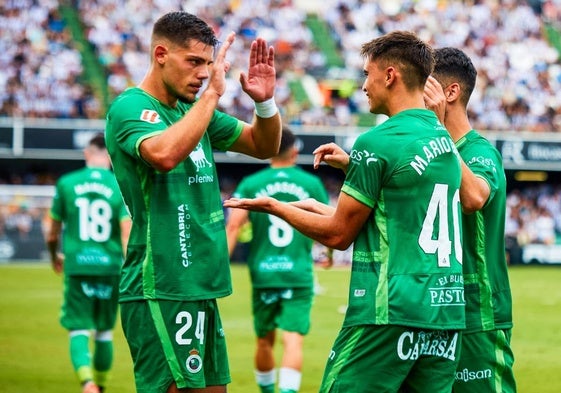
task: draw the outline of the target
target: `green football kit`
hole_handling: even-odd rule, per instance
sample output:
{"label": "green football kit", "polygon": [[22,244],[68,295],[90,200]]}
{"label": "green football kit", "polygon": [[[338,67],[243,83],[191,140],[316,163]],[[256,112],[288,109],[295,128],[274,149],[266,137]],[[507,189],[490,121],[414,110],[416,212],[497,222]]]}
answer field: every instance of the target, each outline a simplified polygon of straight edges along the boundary
{"label": "green football kit", "polygon": [[[310,314],[313,297],[314,280],[313,275],[312,240],[296,230],[285,221],[273,215],[256,212],[249,212],[249,219],[251,223],[253,236],[250,245],[247,261],[253,289],[252,304],[254,319],[254,328],[258,337],[263,337],[268,333],[278,327],[286,331],[298,332],[303,335],[308,333],[310,326]],[[328,203],[328,196],[321,179],[297,166],[289,167],[269,167],[244,178],[238,186],[233,196],[240,198],[254,198],[262,196],[269,196],[284,202],[292,202],[313,198],[323,203]]]}
{"label": "green football kit", "polygon": [[[391,352],[394,356],[381,358],[378,367],[389,370],[406,368],[411,372],[391,373],[388,385],[405,386],[419,385],[428,393],[451,391],[461,339],[459,331],[465,327],[465,303],[462,271],[461,210],[459,196],[461,169],[457,150],[448,133],[430,110],[410,109],[396,114],[378,126],[358,137],[351,151],[348,170],[342,192],[371,208],[372,212],[354,242],[348,306],[342,330],[335,343],[325,371],[321,392],[342,392],[347,391],[378,392],[378,386],[372,386],[368,376],[357,370],[368,369],[369,359],[361,354],[375,352],[373,345],[381,351]],[[426,379],[429,369],[435,369],[436,378]],[[359,339],[371,336],[372,340]]]}
{"label": "green football kit", "polygon": [[[247,260],[253,287],[258,288],[278,288],[313,287],[313,262],[311,253],[313,241],[296,230],[282,219],[272,215],[249,211],[249,219],[252,226],[253,238],[251,242]],[[322,182],[318,177],[296,166],[277,168],[268,167],[243,179],[238,186],[233,196],[239,198],[254,198],[264,196],[269,196],[284,202],[300,201],[309,198],[313,198],[323,203],[328,203],[328,195]]]}
{"label": "green football kit", "polygon": [[104,168],[86,167],[62,176],[57,183],[50,214],[53,219],[64,223],[62,242],[62,248],[64,255],[64,274],[65,278],[64,299],[61,315],[61,324],[66,328],[72,330],[86,329],[109,330],[113,328],[116,320],[118,292],[118,283],[114,278],[119,276],[123,260],[123,256],[120,231],[120,222],[128,217],[113,171]]}
{"label": "green football kit", "polygon": [[107,275],[119,275],[123,260],[120,230],[120,221],[128,217],[115,177],[111,170],[102,168],[86,167],[62,176],[57,183],[50,214],[53,219],[64,222],[64,229],[62,241],[62,246],[65,257],[64,264],[64,273],[69,276],[82,275],[102,276]]}
{"label": "green football kit", "polygon": [[[129,219],[113,172],[108,169],[90,166],[69,173],[58,179],[50,213],[52,219],[63,223],[62,242],[64,278],[63,303],[61,309],[60,324],[69,331],[70,359],[79,381],[83,383],[94,380],[100,387],[105,385],[111,368],[113,357],[112,331],[117,321],[119,280],[123,257],[121,238],[121,221]],[[91,330],[96,330],[93,357],[90,351],[89,335]]]}
{"label": "green football kit", "polygon": [[510,393],[516,391],[512,367],[514,359],[510,344],[512,321],[512,301],[505,252],[505,241],[504,234],[506,207],[506,181],[501,155],[493,145],[473,129],[455,143],[463,160],[472,172],[488,184],[491,193],[483,209],[462,217],[463,233],[463,264],[466,305],[466,328],[453,392],[466,392],[477,391]]}
{"label": "green football kit", "polygon": [[[215,111],[208,127],[197,146],[185,160],[167,173],[159,172],[146,163],[140,155],[139,146],[146,139],[159,134],[182,118],[192,105],[179,101],[175,108],[165,105],[139,88],[131,88],[122,93],[112,104],[107,116],[106,141],[122,194],[133,220],[127,256],[123,268],[120,289],[121,314],[131,315],[128,308],[143,308],[135,301],[148,301],[153,324],[163,324],[164,328],[146,330],[147,334],[156,330],[161,341],[146,339],[148,347],[144,349],[155,359],[161,359],[161,353],[172,346],[177,353],[185,353],[184,348],[201,351],[200,346],[194,347],[191,340],[180,338],[183,333],[187,335],[191,330],[203,335],[205,341],[196,345],[213,342],[211,335],[218,340],[220,332],[208,330],[217,324],[218,313],[208,313],[206,306],[195,312],[190,301],[200,305],[202,300],[211,300],[231,294],[232,288],[223,211],[213,153],[213,149],[227,150],[241,134],[244,123],[224,113]],[[197,379],[196,386],[190,386],[191,374],[216,375],[217,371],[204,367],[194,369],[186,366],[186,359],[167,358],[171,367],[161,369],[162,373],[168,373],[168,387],[174,380],[179,388],[205,386],[205,378]],[[142,352],[143,358],[134,358],[137,389],[150,391],[153,381],[141,374],[142,363],[152,361]],[[228,376],[226,347],[215,362],[202,361],[206,364],[213,364]],[[165,309],[184,310],[171,315],[163,313],[163,301],[185,302],[184,307]],[[134,324],[134,318],[122,321],[128,342],[133,342],[138,331],[126,321]],[[229,383],[229,376],[221,379],[221,383]]]}

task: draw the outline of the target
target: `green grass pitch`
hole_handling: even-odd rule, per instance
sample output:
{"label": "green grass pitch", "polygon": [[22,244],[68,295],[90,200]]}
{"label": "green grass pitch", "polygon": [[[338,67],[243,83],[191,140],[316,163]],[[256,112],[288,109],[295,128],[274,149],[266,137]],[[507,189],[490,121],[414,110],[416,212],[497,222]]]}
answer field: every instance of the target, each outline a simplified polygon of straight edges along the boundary
{"label": "green grass pitch", "polygon": [[[67,334],[58,324],[62,279],[52,271],[47,263],[0,264],[0,393],[79,393],[79,388],[71,367],[68,353]],[[514,301],[515,327],[513,331],[513,346],[516,358],[515,370],[519,393],[561,393],[561,379],[559,375],[561,368],[561,291],[558,286],[561,281],[561,267],[533,266],[517,266],[510,269]],[[301,393],[317,392],[326,358],[344,317],[337,310],[346,303],[349,270],[333,269],[316,271],[324,293],[317,296],[314,304],[312,330],[305,340],[304,366]],[[228,342],[231,372],[233,380],[228,389],[231,393],[257,392],[253,376],[253,362],[254,340],[250,310],[248,273],[243,265],[233,265],[234,294],[220,301],[221,313]],[[115,362],[107,393],[131,393],[135,392],[130,355],[119,324],[115,331]]]}

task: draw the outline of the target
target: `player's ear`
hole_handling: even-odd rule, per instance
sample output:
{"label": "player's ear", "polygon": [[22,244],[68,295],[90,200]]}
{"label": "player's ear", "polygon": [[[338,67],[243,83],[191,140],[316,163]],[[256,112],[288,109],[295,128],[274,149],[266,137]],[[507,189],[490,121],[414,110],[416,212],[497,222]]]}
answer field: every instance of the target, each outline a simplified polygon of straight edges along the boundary
{"label": "player's ear", "polygon": [[454,82],[447,86],[444,90],[445,95],[447,103],[448,102],[452,102],[458,99],[459,99],[461,92],[461,87],[458,83]]}
{"label": "player's ear", "polygon": [[163,45],[159,44],[154,47],[154,59],[160,64],[164,64],[166,60],[168,51],[168,48]]}

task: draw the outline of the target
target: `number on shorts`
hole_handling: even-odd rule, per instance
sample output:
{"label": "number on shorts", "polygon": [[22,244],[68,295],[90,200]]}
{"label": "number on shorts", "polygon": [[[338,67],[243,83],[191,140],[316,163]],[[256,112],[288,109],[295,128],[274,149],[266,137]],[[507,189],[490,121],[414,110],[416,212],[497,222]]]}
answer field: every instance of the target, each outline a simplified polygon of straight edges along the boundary
{"label": "number on shorts", "polygon": [[[185,337],[186,334],[193,325],[193,319],[192,314],[186,311],[182,311],[177,314],[176,319],[176,324],[183,324],[176,333],[176,342],[180,345],[191,345],[192,339],[188,337]],[[195,330],[194,335],[199,341],[200,345],[202,345],[204,341],[204,332],[205,312],[200,310],[197,314],[197,320],[195,326]]]}

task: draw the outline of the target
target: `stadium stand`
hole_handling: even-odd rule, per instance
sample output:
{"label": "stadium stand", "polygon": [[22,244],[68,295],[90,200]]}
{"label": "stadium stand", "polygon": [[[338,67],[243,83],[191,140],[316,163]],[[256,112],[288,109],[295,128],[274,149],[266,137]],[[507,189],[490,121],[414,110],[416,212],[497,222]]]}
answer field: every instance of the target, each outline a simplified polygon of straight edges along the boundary
{"label": "stadium stand", "polygon": [[[124,2],[109,0],[5,0],[0,3],[0,118],[102,119],[112,97],[141,80],[148,65],[149,28],[157,17],[170,10],[184,9],[197,14],[213,25],[219,37],[236,30],[237,39],[228,55],[233,65],[226,95],[221,100],[222,108],[248,120],[253,114],[253,105],[240,90],[237,76],[246,66],[245,50],[255,36],[264,36],[276,48],[278,72],[277,99],[285,120],[307,132],[355,132],[357,126],[372,125],[372,116],[367,113],[364,94],[359,90],[362,79],[362,59],[358,55],[361,44],[379,34],[396,29],[414,30],[437,47],[460,46],[472,57],[479,72],[479,83],[472,97],[470,116],[476,129],[498,133],[517,135],[524,131],[534,134],[561,132],[561,0],[418,0],[343,1],[267,0],[131,0]],[[516,262],[523,257],[517,254],[527,244],[561,244],[561,187],[550,182],[544,185],[511,187],[509,198],[508,239]],[[25,198],[0,195],[0,240],[30,227],[30,209],[34,204]],[[57,172],[23,170],[13,173],[5,168],[0,169],[0,183],[29,185],[52,184],[61,171],[71,166],[66,163],[57,167]],[[13,141],[0,135],[0,150]],[[335,196],[340,188],[332,184],[330,188]]]}

